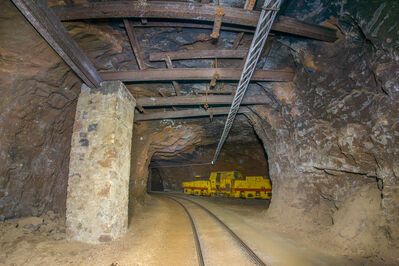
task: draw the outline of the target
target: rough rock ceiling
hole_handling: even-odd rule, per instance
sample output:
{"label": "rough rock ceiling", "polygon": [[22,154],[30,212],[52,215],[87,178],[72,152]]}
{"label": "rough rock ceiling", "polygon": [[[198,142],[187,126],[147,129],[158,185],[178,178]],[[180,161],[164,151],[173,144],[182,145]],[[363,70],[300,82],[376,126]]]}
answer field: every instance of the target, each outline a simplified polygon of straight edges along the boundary
{"label": "rough rock ceiling", "polygon": [[[236,41],[242,33],[235,31],[221,31],[218,39],[214,40],[210,37],[212,29],[179,28],[139,27],[134,29],[143,62],[137,64],[142,60],[136,60],[132,48],[127,31],[130,24],[120,19],[107,19],[85,22],[63,22],[72,37],[94,65],[94,68],[100,71],[125,71],[136,70],[140,68],[165,68],[165,62],[153,62],[149,60],[150,54],[154,52],[183,50],[214,49],[248,49],[252,36],[251,34],[244,34],[241,41]],[[127,83],[128,88],[136,98],[144,96],[172,96],[175,92],[173,82],[164,82],[162,83]],[[174,61],[172,67],[179,68],[212,68],[217,69],[234,67],[238,69],[242,66],[242,60],[238,59],[188,60]],[[223,116],[214,118],[190,119],[182,123],[197,124],[202,126],[205,135],[211,140],[219,138],[224,122]],[[257,142],[256,137],[244,116],[237,119],[235,129],[228,141]],[[178,83],[182,95],[194,94],[206,90],[209,86],[208,82],[187,81]],[[283,57],[271,62],[264,59],[260,62],[260,69],[276,69],[276,66],[281,67],[294,66]],[[251,84],[247,95],[270,95],[262,88],[270,84]],[[229,81],[217,81],[214,90],[234,91],[236,83]],[[97,1],[48,1],[50,6],[59,6]],[[222,1],[222,6],[243,7],[244,1]],[[243,25],[251,26],[256,20],[236,18],[230,14],[226,14],[227,20],[244,19]],[[88,13],[80,12],[77,8],[76,12],[70,12],[70,15],[86,17]],[[264,55],[266,55],[274,46],[270,41]],[[54,9],[62,19],[62,9]],[[272,97],[267,102],[270,106],[275,101]],[[179,110],[174,107],[168,107],[163,110]],[[227,11],[232,12],[242,12],[236,8]],[[149,6],[157,2],[148,2]],[[113,6],[112,2],[104,6]],[[163,123],[178,123],[177,121]],[[285,31],[284,26],[279,30]],[[278,50],[273,53],[281,54]],[[297,30],[296,34],[303,34]],[[162,5],[167,2],[158,2]],[[202,13],[205,18],[207,13]],[[152,112],[149,108],[146,112]],[[149,10],[150,13],[156,10]]]}

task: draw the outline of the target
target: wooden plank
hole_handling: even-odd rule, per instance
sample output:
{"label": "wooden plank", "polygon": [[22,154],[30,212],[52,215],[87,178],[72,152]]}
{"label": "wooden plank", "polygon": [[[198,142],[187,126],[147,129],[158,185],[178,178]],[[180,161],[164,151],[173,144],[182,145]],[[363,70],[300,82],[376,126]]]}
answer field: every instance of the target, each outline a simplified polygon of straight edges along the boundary
{"label": "wooden plank", "polygon": [[[176,81],[172,81],[172,83],[173,85],[177,96],[180,96],[181,94],[180,86]],[[167,55],[165,58],[165,62],[167,66],[167,68],[172,69],[173,69],[173,65],[170,57]]]}
{"label": "wooden plank", "polygon": [[141,52],[140,47],[138,41],[134,32],[134,28],[133,26],[128,19],[123,19],[123,20],[125,27],[131,46],[133,52],[136,59],[136,61],[140,70],[141,70],[145,69],[145,65],[143,60],[141,56]]}
{"label": "wooden plank", "polygon": [[232,49],[237,50],[238,47],[244,35],[244,32],[239,32],[241,33],[238,33],[234,42],[232,46]]}
{"label": "wooden plank", "polygon": [[[230,107],[218,107],[216,108],[210,108],[206,110],[204,109],[194,109],[174,111],[160,112],[142,114],[139,113],[134,116],[135,121],[158,120],[163,119],[185,118],[202,117],[207,116],[226,115],[229,113]],[[239,114],[250,112],[250,110],[246,107],[240,107],[238,112]]]}
{"label": "wooden plank", "polygon": [[155,52],[150,54],[150,61],[163,61],[168,55],[171,60],[199,59],[204,59],[225,58],[235,59],[236,58],[241,59],[246,56],[249,50],[184,50],[180,51],[160,52]]}
{"label": "wooden plank", "polygon": [[254,6],[255,6],[256,0],[246,0],[244,7],[245,10],[253,10]]}
{"label": "wooden plank", "polygon": [[208,90],[207,92],[203,90],[194,90],[194,92],[196,95],[199,94],[226,94],[230,95],[235,93],[235,90],[228,90],[218,89],[216,90]]}
{"label": "wooden plank", "polygon": [[[159,89],[158,91],[161,96],[165,98],[169,98],[168,97],[162,90],[163,89]],[[174,111],[176,111],[176,108],[173,106],[171,106]]]}
{"label": "wooden plank", "polygon": [[58,54],[87,85],[91,87],[99,87],[102,80],[100,76],[95,68],[85,54],[81,50],[69,34],[51,8],[49,8],[45,0],[39,0],[35,1],[27,0],[12,0],[17,7],[26,18],[48,43]]}
{"label": "wooden plank", "polygon": [[[98,2],[79,5],[67,6],[59,6],[53,7],[57,15],[63,20],[95,19],[114,18],[132,18],[183,19],[202,22],[213,22],[218,6],[205,4],[181,2],[157,1],[146,2],[146,5],[141,5],[136,1],[113,1],[109,2]],[[337,39],[336,30],[322,26],[305,22],[292,18],[281,16],[273,23],[272,30],[325,41],[334,41]],[[232,24],[250,27],[256,27],[260,13],[259,11],[253,11],[230,7],[223,7],[227,13],[223,17],[223,23]]]}
{"label": "wooden plank", "polygon": [[[230,95],[218,95],[198,96],[191,95],[187,96],[163,97],[145,97],[137,98],[136,102],[142,106],[149,107],[173,106],[196,105],[201,105],[207,103],[211,105],[231,105],[233,100],[234,96]],[[266,104],[270,103],[270,98],[264,95],[259,95],[255,96],[244,96],[243,100],[241,105]]]}
{"label": "wooden plank", "polygon": [[[207,68],[176,68],[174,69],[150,69],[134,71],[101,72],[100,75],[105,80],[120,80],[126,82],[135,82],[158,81],[187,80],[185,81],[202,80],[211,80],[215,74],[219,74],[218,80],[239,80],[243,69],[219,68],[220,69]],[[292,81],[294,77],[294,73],[292,71],[276,70],[255,70],[253,75],[251,81]]]}
{"label": "wooden plank", "polygon": [[301,21],[297,19],[285,16],[280,16],[276,18],[276,19],[272,27],[272,30],[276,31],[289,33],[295,35],[329,42],[333,42],[338,39],[336,31],[337,30],[326,27],[314,24]]}
{"label": "wooden plank", "polygon": [[[193,28],[212,29],[213,27],[214,26],[207,24],[203,24],[184,22],[175,22],[165,21],[161,22],[157,21],[148,21],[147,24],[142,24],[141,22],[135,21],[130,22],[136,27],[170,27],[177,28],[175,27],[186,28]],[[222,25],[220,30],[228,31],[241,32],[250,33],[254,33],[254,28],[245,28],[237,26],[228,26]],[[272,33],[268,34],[271,35]]]}

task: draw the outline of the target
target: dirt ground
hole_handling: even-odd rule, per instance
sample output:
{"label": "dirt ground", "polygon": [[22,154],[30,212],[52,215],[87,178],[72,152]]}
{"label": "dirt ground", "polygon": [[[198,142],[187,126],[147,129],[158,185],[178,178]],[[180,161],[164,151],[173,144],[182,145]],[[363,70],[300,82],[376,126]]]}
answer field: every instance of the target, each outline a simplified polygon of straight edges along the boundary
{"label": "dirt ground", "polygon": [[[151,195],[145,206],[136,211],[130,222],[130,227],[125,236],[114,242],[96,245],[70,242],[65,239],[65,228],[63,219],[55,214],[50,212],[43,216],[9,220],[0,223],[0,265],[7,265],[155,265],[197,265],[197,260],[194,243],[189,222],[182,208],[176,203],[159,195]],[[344,256],[338,255],[337,249],[326,250],[325,245],[316,245],[323,241],[314,235],[307,238],[300,232],[294,232],[266,222],[264,218],[268,205],[268,201],[215,198],[202,198],[193,198],[211,210],[245,241],[268,265],[398,265],[393,257],[391,261],[383,261],[377,258],[367,258]],[[211,245],[219,239],[211,236],[221,232],[215,229],[211,220],[207,221],[205,213],[193,209],[194,220],[200,223],[209,225],[199,230],[200,236]],[[226,265],[223,260],[212,263],[208,260],[206,265]],[[219,255],[224,254],[222,245],[217,242]],[[238,260],[228,265],[243,265],[242,261]]]}

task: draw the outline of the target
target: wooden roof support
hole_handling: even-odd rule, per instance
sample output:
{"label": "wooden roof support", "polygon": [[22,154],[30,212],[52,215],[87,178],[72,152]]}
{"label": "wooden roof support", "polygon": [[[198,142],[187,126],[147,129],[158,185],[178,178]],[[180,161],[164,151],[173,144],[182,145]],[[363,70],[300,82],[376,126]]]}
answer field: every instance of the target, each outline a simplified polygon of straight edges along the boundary
{"label": "wooden roof support", "polygon": [[150,61],[163,61],[168,55],[171,60],[199,59],[209,59],[220,58],[241,59],[245,57],[249,50],[219,50],[215,50],[184,50],[180,51],[160,52],[155,52],[150,54]]}
{"label": "wooden roof support", "polygon": [[[159,89],[158,91],[159,93],[163,98],[163,99],[170,98],[161,90],[163,89]],[[172,105],[168,105],[171,106],[174,111],[178,110]]]}
{"label": "wooden roof support", "polygon": [[[101,77],[105,80],[120,80],[126,82],[136,82],[159,81],[188,80],[186,81],[201,80],[211,80],[216,73],[219,75],[217,80],[239,80],[242,72],[242,69],[222,68],[217,69],[211,68],[175,68],[173,69],[150,69],[135,71],[133,71],[101,72]],[[294,77],[294,73],[292,71],[276,70],[255,70],[255,71],[250,81],[292,81]]]}
{"label": "wooden roof support", "polygon": [[[174,111],[161,112],[157,112],[142,114],[139,113],[134,116],[135,121],[157,120],[166,119],[183,118],[202,117],[206,116],[227,115],[229,111],[230,107],[217,107],[215,108],[208,108],[207,110],[198,108],[199,109],[193,109]],[[246,113],[251,111],[246,107],[241,107],[237,113]]]}
{"label": "wooden roof support", "polygon": [[74,1],[72,0],[64,0],[65,4],[68,5],[73,5],[74,3]]}
{"label": "wooden roof support", "polygon": [[145,65],[143,60],[141,56],[141,50],[138,41],[134,32],[134,28],[133,26],[128,19],[123,19],[123,20],[125,27],[131,46],[133,52],[136,59],[137,65],[138,63],[138,68],[141,70],[145,69]]}
{"label": "wooden roof support", "polygon": [[[154,1],[149,2],[145,5],[140,5],[135,1],[109,1],[105,2],[97,2],[80,5],[66,6],[60,6],[52,7],[61,20],[97,19],[102,18],[127,18],[131,17],[144,18],[186,19],[187,20],[213,22],[218,6],[203,4],[199,4],[182,2]],[[280,16],[272,26],[272,30],[325,41],[335,41],[337,38],[335,29],[301,21],[290,17]],[[223,23],[233,24],[250,27],[256,27],[260,13],[259,11],[250,11],[239,8],[223,7],[226,13],[223,17]]]}
{"label": "wooden roof support", "polygon": [[[132,24],[136,27],[168,27],[179,28],[177,27],[184,28],[195,28],[212,29],[214,25],[183,22],[179,22],[173,21],[175,22],[165,21],[161,22],[157,21],[149,21],[145,24],[140,23],[142,22],[136,21],[131,21]],[[220,30],[238,32],[254,33],[254,28],[248,29],[250,28],[245,28],[234,26],[226,26],[222,25]]]}
{"label": "wooden roof support", "polygon": [[196,95],[201,94],[225,94],[230,95],[235,93],[235,90],[230,90],[218,89],[216,90],[208,90],[207,92],[203,90],[194,90],[194,92]]}
{"label": "wooden roof support", "polygon": [[35,1],[27,0],[12,0],[17,7],[26,18],[48,43],[58,54],[87,85],[91,87],[99,87],[102,80],[96,69],[85,54],[81,50],[69,34],[51,8],[49,8],[45,0],[39,0]]}
{"label": "wooden roof support", "polygon": [[[137,98],[136,101],[138,103],[142,106],[149,107],[178,106],[201,105],[207,103],[210,105],[231,105],[234,96],[230,95],[218,95],[198,96],[190,95],[188,96],[160,97],[145,97]],[[244,96],[243,100],[241,104],[244,105],[248,105],[259,104],[259,105],[272,103],[269,97],[264,95],[258,95],[256,96]]]}
{"label": "wooden roof support", "polygon": [[[175,90],[176,95],[179,96],[181,95],[180,85],[179,85],[176,80],[175,82],[173,79],[172,83]],[[168,69],[173,69],[173,65],[170,57],[167,55],[167,56],[163,58],[165,58],[165,62],[167,66]]]}
{"label": "wooden roof support", "polygon": [[254,6],[255,6],[256,0],[246,0],[245,2],[244,9],[247,10],[253,10]]}
{"label": "wooden roof support", "polygon": [[245,33],[243,32],[239,32],[241,33],[238,33],[234,42],[232,46],[232,49],[236,50],[238,47]]}

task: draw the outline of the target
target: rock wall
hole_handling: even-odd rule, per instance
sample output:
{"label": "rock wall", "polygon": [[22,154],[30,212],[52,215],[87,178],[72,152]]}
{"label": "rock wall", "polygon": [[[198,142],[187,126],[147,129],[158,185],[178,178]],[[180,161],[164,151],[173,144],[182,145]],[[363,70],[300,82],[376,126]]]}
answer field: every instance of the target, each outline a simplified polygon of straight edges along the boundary
{"label": "rock wall", "polygon": [[7,218],[31,215],[38,215],[48,210],[53,210],[64,215],[65,211],[66,187],[67,182],[70,142],[77,95],[81,84],[79,80],[70,69],[25,19],[10,1],[1,1],[0,6],[0,72],[0,89],[1,93],[0,104],[0,217]]}
{"label": "rock wall", "polygon": [[[396,37],[399,31],[397,22],[399,11],[399,4],[395,1],[374,1],[372,7],[353,1],[321,3],[313,13],[306,13],[303,6],[312,5],[312,1],[289,2],[286,8],[288,14],[314,21],[331,15],[336,16],[325,23],[340,29],[340,39],[332,44],[282,37],[277,37],[271,52],[272,56],[261,61],[265,69],[277,65],[296,65],[296,78],[294,83],[280,84],[261,84],[275,102],[269,106],[258,106],[253,108],[254,112],[248,115],[258,135],[262,140],[269,157],[270,175],[273,181],[273,197],[268,216],[288,224],[294,217],[304,217],[294,222],[303,222],[304,227],[309,222],[339,227],[343,225],[340,221],[346,217],[346,225],[351,228],[363,224],[361,230],[374,232],[386,242],[399,240],[398,162],[399,142],[399,101],[399,57],[398,50],[399,42]],[[369,197],[377,204],[371,204],[373,212],[358,215],[362,210],[346,206],[351,201],[344,200],[353,195],[365,195],[364,187],[374,187],[373,193],[378,190],[379,197]],[[345,240],[359,245],[360,234],[354,234]],[[343,208],[352,208],[344,215],[335,215]],[[381,242],[376,241],[373,248],[377,247]],[[354,219],[348,223],[348,215]]]}

